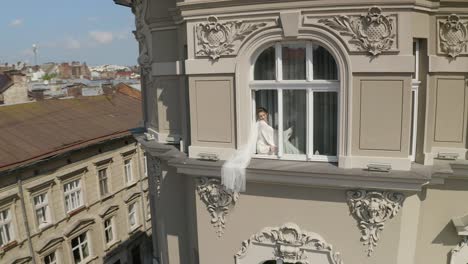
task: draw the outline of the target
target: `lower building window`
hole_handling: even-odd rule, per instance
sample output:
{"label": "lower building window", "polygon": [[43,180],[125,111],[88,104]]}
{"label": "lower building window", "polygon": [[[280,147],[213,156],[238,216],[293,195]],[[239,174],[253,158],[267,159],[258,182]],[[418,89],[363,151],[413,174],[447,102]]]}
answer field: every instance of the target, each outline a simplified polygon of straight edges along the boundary
{"label": "lower building window", "polygon": [[109,218],[104,221],[104,225],[105,239],[106,243],[108,244],[114,241],[114,234],[113,221],[113,217]]}
{"label": "lower building window", "polygon": [[40,228],[47,225],[51,223],[49,207],[48,202],[48,197],[46,193],[35,196],[33,199],[34,201],[34,205],[36,213],[36,218],[39,228]]}
{"label": "lower building window", "polygon": [[87,235],[87,231],[71,240],[72,251],[73,255],[74,263],[77,264],[84,263],[84,259],[85,260],[90,256],[88,239]]}
{"label": "lower building window", "polygon": [[128,208],[129,218],[129,223],[130,229],[135,229],[138,224],[137,207],[137,202],[130,204]]}
{"label": "lower building window", "polygon": [[83,204],[83,200],[81,188],[81,181],[78,179],[64,185],[65,203],[66,211],[69,212],[74,210],[82,206]]}
{"label": "lower building window", "polygon": [[47,264],[55,264],[59,263],[57,261],[56,253],[54,252],[53,252],[45,257],[44,258],[44,263]]}
{"label": "lower building window", "polygon": [[14,241],[14,236],[11,224],[12,222],[12,217],[10,209],[5,209],[7,210],[0,211],[0,246],[4,246],[10,242]]}
{"label": "lower building window", "polygon": [[124,162],[124,166],[125,180],[127,184],[128,184],[133,182],[132,165],[132,160],[130,159],[126,159]]}
{"label": "lower building window", "polygon": [[109,194],[108,182],[107,169],[108,168],[104,168],[99,170],[98,169],[99,186],[100,190],[100,194],[101,196],[105,196]]}

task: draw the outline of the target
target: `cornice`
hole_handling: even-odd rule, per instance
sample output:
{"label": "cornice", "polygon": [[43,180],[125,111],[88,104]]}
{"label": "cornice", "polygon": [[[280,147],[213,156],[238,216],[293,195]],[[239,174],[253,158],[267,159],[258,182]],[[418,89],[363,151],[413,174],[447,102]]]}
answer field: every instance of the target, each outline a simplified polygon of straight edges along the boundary
{"label": "cornice", "polygon": [[[179,2],[176,7],[180,12],[181,16],[186,20],[193,19],[197,17],[205,17],[214,14],[219,15],[223,14],[263,12],[277,12],[283,9],[301,9],[302,12],[314,12],[318,11],[322,12],[327,11],[364,11],[376,4],[375,1],[359,0],[352,2],[345,3],[338,1],[317,1],[295,0],[272,0],[268,1],[256,0],[240,0],[236,1],[228,0],[221,0],[219,1],[201,1]],[[395,0],[391,1],[379,3],[380,7],[392,10],[418,10],[428,12],[437,12],[441,6],[438,2],[411,0]]]}

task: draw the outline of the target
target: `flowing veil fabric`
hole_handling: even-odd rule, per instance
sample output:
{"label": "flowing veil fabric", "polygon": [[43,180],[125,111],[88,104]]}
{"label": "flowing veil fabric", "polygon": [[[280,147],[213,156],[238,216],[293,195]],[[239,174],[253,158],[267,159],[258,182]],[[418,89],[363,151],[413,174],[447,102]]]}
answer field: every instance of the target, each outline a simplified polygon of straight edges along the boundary
{"label": "flowing veil fabric", "polygon": [[255,152],[256,148],[256,142],[258,137],[259,123],[260,122],[256,122],[252,127],[249,136],[247,144],[240,147],[233,156],[223,164],[221,172],[221,181],[227,190],[230,190],[236,192],[241,192],[245,191],[246,183],[246,168],[249,164],[252,156]]}

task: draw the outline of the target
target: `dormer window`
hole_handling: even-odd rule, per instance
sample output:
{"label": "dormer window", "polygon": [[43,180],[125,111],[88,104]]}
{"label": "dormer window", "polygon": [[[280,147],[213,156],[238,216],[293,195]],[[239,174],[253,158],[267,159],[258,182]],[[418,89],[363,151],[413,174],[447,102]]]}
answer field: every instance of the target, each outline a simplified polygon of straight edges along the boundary
{"label": "dormer window", "polygon": [[327,161],[337,161],[338,94],[340,84],[338,78],[337,66],[334,58],[325,48],[310,41],[289,43],[278,43],[263,50],[255,60],[250,84],[254,114],[253,120],[258,121],[258,135],[255,158],[274,158],[294,160]]}

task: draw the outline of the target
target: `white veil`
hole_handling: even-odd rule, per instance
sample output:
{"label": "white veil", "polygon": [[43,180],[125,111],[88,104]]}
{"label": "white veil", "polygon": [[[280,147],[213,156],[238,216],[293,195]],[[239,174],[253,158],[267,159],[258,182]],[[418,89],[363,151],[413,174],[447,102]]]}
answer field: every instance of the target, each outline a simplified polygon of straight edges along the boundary
{"label": "white veil", "polygon": [[247,144],[240,147],[233,156],[223,164],[221,172],[221,181],[227,190],[230,190],[236,192],[240,192],[245,191],[246,183],[246,168],[249,164],[252,156],[255,153],[258,134],[258,127],[259,123],[257,121],[251,128]]}

